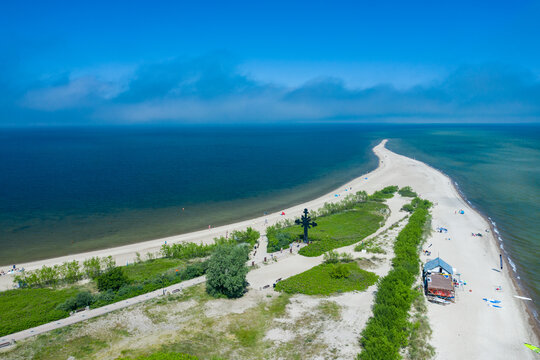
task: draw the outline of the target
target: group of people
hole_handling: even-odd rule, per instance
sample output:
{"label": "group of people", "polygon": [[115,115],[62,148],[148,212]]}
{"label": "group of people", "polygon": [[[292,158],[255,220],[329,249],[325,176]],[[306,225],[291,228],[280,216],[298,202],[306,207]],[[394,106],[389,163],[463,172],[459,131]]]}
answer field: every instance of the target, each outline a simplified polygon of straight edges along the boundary
{"label": "group of people", "polygon": [[0,276],[8,275],[12,274],[16,272],[19,272],[24,271],[24,268],[20,268],[20,269],[14,265],[13,266],[13,267],[7,271],[7,272],[2,269],[0,271]]}

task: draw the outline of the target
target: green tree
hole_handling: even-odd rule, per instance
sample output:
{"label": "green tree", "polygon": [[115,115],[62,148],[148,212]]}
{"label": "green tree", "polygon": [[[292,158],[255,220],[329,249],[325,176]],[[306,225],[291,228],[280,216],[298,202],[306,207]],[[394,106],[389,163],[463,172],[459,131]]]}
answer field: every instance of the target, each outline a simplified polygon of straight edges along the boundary
{"label": "green tree", "polygon": [[97,279],[97,286],[99,291],[106,291],[110,289],[116,291],[124,285],[129,283],[129,279],[127,277],[124,273],[122,267],[116,267],[107,271],[101,275]]}
{"label": "green tree", "polygon": [[211,256],[208,264],[206,288],[208,294],[216,297],[223,296],[230,298],[237,298],[243,295],[247,286],[246,275],[248,271],[246,264],[248,257],[249,248],[244,245],[222,245],[217,247]]}

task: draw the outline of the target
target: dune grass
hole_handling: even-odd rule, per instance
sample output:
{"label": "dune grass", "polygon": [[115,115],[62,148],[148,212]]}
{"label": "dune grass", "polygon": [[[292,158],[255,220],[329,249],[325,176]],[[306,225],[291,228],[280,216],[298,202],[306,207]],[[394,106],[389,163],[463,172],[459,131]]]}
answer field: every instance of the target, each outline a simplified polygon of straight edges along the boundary
{"label": "dune grass", "polygon": [[360,269],[356,262],[340,264],[338,266],[344,266],[349,272],[349,276],[337,277],[333,276],[333,270],[337,264],[322,264],[300,274],[291,277],[276,284],[276,291],[292,294],[300,293],[310,295],[328,295],[339,292],[344,292],[356,290],[362,291],[377,281],[378,276],[373,273]]}

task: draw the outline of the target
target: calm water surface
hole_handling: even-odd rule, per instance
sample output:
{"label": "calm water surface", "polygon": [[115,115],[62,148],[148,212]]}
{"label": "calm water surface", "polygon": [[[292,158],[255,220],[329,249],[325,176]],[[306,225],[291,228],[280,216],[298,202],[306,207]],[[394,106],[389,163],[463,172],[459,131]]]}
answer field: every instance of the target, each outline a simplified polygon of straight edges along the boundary
{"label": "calm water surface", "polygon": [[510,255],[524,284],[536,300],[540,300],[540,204],[540,126],[383,126],[341,125],[260,126],[242,127],[136,127],[116,128],[0,129],[0,261],[3,265],[137,242],[205,228],[261,215],[264,211],[276,211],[293,204],[314,198],[376,167],[377,162],[370,149],[383,138],[390,138],[388,147],[394,151],[426,162],[450,175],[471,202],[497,224],[504,248]]}

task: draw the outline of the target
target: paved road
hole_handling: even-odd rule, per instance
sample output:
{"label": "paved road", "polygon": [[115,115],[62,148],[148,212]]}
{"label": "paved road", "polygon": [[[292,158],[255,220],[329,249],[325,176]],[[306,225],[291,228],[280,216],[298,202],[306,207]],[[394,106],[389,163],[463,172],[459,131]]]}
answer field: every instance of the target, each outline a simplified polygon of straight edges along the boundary
{"label": "paved road", "polygon": [[[41,334],[46,332],[67,326],[117,310],[155,298],[162,296],[167,293],[177,292],[189,287],[206,282],[206,276],[202,276],[197,278],[192,279],[144,294],[99,308],[83,311],[66,318],[55,321],[5,336],[0,339],[0,344],[12,341],[19,341],[35,335]],[[274,254],[275,260],[281,260],[296,255],[300,247],[295,246],[292,254],[288,251]],[[264,265],[264,256],[256,258],[255,264],[265,267],[275,264],[271,259],[270,255],[266,254],[266,243],[264,245],[264,253],[267,257],[268,265]],[[251,265],[251,259],[248,264]]]}
{"label": "paved road", "polygon": [[14,340],[17,341],[36,335],[77,323],[89,319],[142,302],[148,300],[162,296],[166,293],[172,293],[176,290],[180,290],[202,283],[206,281],[205,276],[201,276],[190,280],[148,293],[102,307],[84,311],[77,313],[69,317],[15,333],[0,338],[0,344]]}

